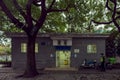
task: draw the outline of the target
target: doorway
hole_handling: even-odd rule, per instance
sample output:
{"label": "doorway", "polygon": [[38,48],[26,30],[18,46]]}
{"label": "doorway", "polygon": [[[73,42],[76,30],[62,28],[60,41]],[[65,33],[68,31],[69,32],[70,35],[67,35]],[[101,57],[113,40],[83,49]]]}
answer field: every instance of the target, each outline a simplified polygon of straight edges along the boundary
{"label": "doorway", "polygon": [[70,67],[70,62],[71,52],[68,50],[59,50],[57,51],[56,52],[56,67],[62,68],[66,68]]}

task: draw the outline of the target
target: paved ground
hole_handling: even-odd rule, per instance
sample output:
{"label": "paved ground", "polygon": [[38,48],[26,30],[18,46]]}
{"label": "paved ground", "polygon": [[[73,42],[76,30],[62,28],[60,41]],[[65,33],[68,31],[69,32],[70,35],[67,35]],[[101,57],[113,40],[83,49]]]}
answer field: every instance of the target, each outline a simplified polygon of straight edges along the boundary
{"label": "paved ground", "polygon": [[102,72],[95,70],[90,70],[84,69],[86,70],[80,70],[79,72],[77,71],[47,71],[43,72],[46,74],[35,76],[37,77],[31,78],[17,78],[15,77],[19,75],[23,73],[20,71],[14,71],[10,68],[1,68],[0,71],[0,80],[120,80],[120,70],[116,69],[112,70],[107,70],[106,72]]}

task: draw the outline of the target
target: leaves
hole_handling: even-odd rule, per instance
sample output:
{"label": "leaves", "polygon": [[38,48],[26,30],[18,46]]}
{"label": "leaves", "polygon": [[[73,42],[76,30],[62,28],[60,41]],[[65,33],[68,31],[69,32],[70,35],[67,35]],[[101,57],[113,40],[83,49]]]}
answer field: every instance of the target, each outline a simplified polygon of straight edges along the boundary
{"label": "leaves", "polygon": [[[89,29],[89,26],[92,32],[93,30],[93,33],[96,29],[94,24],[91,24],[91,20],[93,19],[98,21],[102,21],[104,20],[106,21],[111,19],[110,14],[111,16],[111,12],[110,11],[106,11],[105,6],[105,0],[74,0],[56,0],[56,1],[52,7],[52,9],[64,9],[69,6],[68,11],[64,12],[53,13],[49,13],[45,22],[43,26],[40,31],[43,32],[74,32],[78,32],[82,33],[91,31],[87,29]],[[12,0],[8,1],[9,0],[4,0],[6,4],[10,4],[8,5],[7,5],[12,12],[19,20],[25,24],[25,20],[24,19],[16,9],[13,5]],[[35,23],[35,19],[37,21],[41,14],[41,8],[34,5],[32,5],[32,10],[31,8],[32,14],[32,16],[34,20],[33,22]],[[26,13],[26,8],[27,0],[17,0],[20,6],[25,13]],[[46,3],[46,10],[50,6],[53,0],[47,0]],[[9,25],[10,23],[3,21],[5,22],[0,23],[1,26],[6,25],[4,24]],[[11,31],[17,30],[12,27],[11,29],[14,29]],[[4,19],[4,20],[9,21],[8,19]],[[2,13],[1,16],[5,14],[3,13]],[[106,15],[106,16],[104,15],[105,13]],[[110,3],[109,5],[111,5]]]}

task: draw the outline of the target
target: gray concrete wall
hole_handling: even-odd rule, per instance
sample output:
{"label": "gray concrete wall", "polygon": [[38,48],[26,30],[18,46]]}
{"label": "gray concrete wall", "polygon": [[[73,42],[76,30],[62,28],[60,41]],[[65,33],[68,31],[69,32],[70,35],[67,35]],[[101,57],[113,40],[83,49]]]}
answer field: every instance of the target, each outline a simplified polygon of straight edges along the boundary
{"label": "gray concrete wall", "polygon": [[[40,69],[38,68],[49,67],[54,67],[55,65],[55,58],[51,58],[50,55],[51,53],[52,55],[55,51],[53,46],[51,46],[52,44],[52,40],[49,38],[38,38],[36,41],[36,43],[38,43],[39,50],[38,51],[40,52],[36,53],[37,68]],[[14,69],[23,68],[24,70],[25,66],[26,58],[26,53],[21,53],[21,43],[27,43],[27,39],[25,38],[13,38],[12,41],[12,66]],[[45,45],[42,44],[45,43]]]}
{"label": "gray concrete wall", "polygon": [[[94,60],[96,60],[99,64],[100,60],[100,53],[105,53],[105,40],[104,39],[96,38],[91,38],[87,39],[83,38],[85,39],[77,38],[73,38],[72,52],[71,65],[71,66],[76,67],[80,66],[83,62],[85,58],[86,59],[89,61]],[[97,47],[97,53],[93,53],[91,54],[87,53],[87,45],[89,44],[95,44]],[[79,53],[74,53],[74,49],[78,49],[81,51]],[[75,58],[74,54],[75,56],[75,54],[78,56]]]}
{"label": "gray concrete wall", "polygon": [[[38,69],[40,67],[54,67],[55,66],[54,62],[55,64],[55,57],[54,59],[55,56],[51,58],[50,55],[53,54],[54,54],[55,50],[53,46],[52,45],[52,40],[49,38],[38,38],[37,41],[39,45],[38,48],[39,46],[39,52],[36,56],[37,65]],[[42,44],[45,43],[45,45]]]}
{"label": "gray concrete wall", "polygon": [[21,42],[27,42],[23,39],[25,38],[12,38],[12,67],[15,69],[20,68],[24,68],[25,66],[26,59],[26,55],[23,53],[21,53]]}
{"label": "gray concrete wall", "polygon": [[[85,60],[83,59],[91,60],[95,60],[93,59],[97,60],[98,63],[100,59],[100,53],[105,53],[105,40],[100,38],[73,38],[72,40],[71,55],[71,67],[79,67],[82,63]],[[38,43],[39,51],[40,52],[36,53],[37,68],[40,69],[38,68],[49,67],[54,67],[56,66],[55,57],[56,59],[55,51],[56,53],[55,47],[54,47],[51,39],[49,38],[51,37],[44,37],[46,38],[41,37],[39,38],[37,38],[36,43]],[[25,67],[26,57],[26,53],[21,53],[21,43],[26,43],[27,41],[26,37],[21,38],[17,37],[18,38],[12,38],[12,67],[15,69],[20,69],[18,68],[24,69]],[[97,53],[95,54],[88,54],[87,51],[87,45],[89,44],[96,44],[97,48]],[[74,49],[79,49],[80,51],[81,52],[77,53],[74,53]],[[50,57],[51,54],[53,54],[53,57]],[[78,56],[76,57],[75,58],[75,54]],[[45,43],[44,45],[42,44]]]}

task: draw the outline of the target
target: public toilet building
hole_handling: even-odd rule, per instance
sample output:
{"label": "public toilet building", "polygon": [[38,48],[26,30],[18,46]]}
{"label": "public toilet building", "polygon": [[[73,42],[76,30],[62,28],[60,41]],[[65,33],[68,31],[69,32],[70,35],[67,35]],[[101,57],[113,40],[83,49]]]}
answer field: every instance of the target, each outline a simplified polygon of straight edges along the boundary
{"label": "public toilet building", "polygon": [[[43,68],[78,68],[83,62],[86,58],[89,61],[96,60],[97,63],[101,62],[100,61],[100,54],[103,53],[105,54],[105,41],[108,36],[108,34],[88,34],[70,33],[41,33],[37,35],[37,37],[35,47],[36,61],[37,65],[36,63],[38,69]],[[23,33],[11,33],[6,35],[8,35],[8,37],[11,37],[12,49],[12,65],[13,69],[24,69],[25,67],[26,58],[27,40],[27,36]]]}

